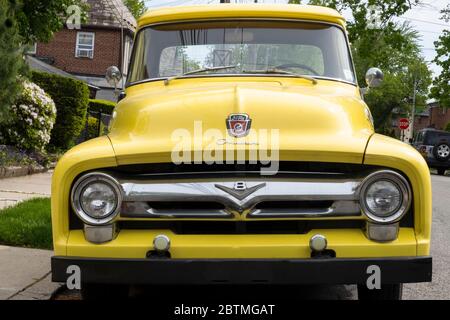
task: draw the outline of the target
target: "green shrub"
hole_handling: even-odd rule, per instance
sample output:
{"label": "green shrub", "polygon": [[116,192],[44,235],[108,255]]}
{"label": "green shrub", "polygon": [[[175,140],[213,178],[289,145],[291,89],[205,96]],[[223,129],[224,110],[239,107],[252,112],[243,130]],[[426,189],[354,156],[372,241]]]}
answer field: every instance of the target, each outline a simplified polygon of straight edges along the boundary
{"label": "green shrub", "polygon": [[50,140],[50,134],[54,125],[56,116],[56,111],[55,104],[48,94],[37,85],[28,81],[23,81],[23,89],[16,101],[11,107],[11,111],[7,123],[3,125],[1,129],[3,137],[7,144],[15,146],[23,150],[35,150],[44,151]]}
{"label": "green shrub", "polygon": [[91,139],[97,137],[98,137],[98,119],[97,119],[93,117],[89,117],[88,119],[87,138],[87,139]]}
{"label": "green shrub", "polygon": [[51,134],[50,144],[53,148],[65,150],[73,146],[77,137],[79,136],[84,127],[87,109],[89,101],[89,89],[87,85],[81,81],[74,79],[46,73],[37,72],[33,72],[32,77],[33,81],[46,91],[51,97],[55,103],[57,111],[56,121]]}
{"label": "green shrub", "polygon": [[89,116],[88,119],[87,133],[85,137],[86,140],[95,138],[99,136],[108,134],[108,127],[102,122],[100,122],[100,131],[99,128],[99,121],[97,117],[93,116]]}
{"label": "green shrub", "polygon": [[447,124],[445,130],[446,131],[450,132],[450,122],[448,123]]}
{"label": "green shrub", "polygon": [[106,114],[112,115],[114,109],[116,105],[115,103],[110,101],[104,100],[95,99],[91,99],[90,101],[89,99],[89,111],[94,112],[100,112]]}

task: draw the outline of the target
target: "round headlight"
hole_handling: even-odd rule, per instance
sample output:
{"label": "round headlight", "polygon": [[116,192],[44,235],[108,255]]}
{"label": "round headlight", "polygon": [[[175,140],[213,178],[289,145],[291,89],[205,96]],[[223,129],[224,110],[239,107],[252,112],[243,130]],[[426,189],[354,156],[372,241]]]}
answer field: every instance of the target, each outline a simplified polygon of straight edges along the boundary
{"label": "round headlight", "polygon": [[109,175],[101,173],[90,173],[80,178],[73,187],[72,192],[72,207],[81,220],[86,223],[97,225],[106,224],[112,221],[118,214],[122,199],[122,197],[119,183]]}
{"label": "round headlight", "polygon": [[389,223],[398,221],[407,211],[409,208],[411,200],[411,193],[409,185],[405,178],[396,172],[387,170],[385,171],[379,171],[370,175],[363,181],[360,196],[360,201],[364,214],[372,221],[380,223]]}

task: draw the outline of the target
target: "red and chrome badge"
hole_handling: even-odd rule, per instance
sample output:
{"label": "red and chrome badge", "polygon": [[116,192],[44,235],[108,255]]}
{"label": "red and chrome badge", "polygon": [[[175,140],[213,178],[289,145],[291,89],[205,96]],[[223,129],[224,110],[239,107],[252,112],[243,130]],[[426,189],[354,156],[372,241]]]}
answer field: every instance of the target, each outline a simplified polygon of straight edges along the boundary
{"label": "red and chrome badge", "polygon": [[251,125],[251,121],[252,121],[247,114],[231,114],[226,121],[228,132],[231,136],[236,137],[241,137],[246,136],[249,132]]}

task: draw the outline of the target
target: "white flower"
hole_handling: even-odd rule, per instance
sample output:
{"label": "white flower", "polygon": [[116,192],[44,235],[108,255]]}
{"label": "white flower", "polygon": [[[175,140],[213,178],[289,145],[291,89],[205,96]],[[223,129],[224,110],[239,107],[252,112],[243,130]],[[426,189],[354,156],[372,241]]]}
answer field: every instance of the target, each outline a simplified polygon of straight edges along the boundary
{"label": "white flower", "polygon": [[7,128],[6,132],[10,138],[17,146],[29,149],[29,148],[44,149],[50,140],[50,133],[54,125],[56,114],[56,107],[52,99],[40,87],[33,83],[25,81],[23,85],[23,91],[18,100],[19,103],[11,106],[13,121],[11,121],[11,127]]}

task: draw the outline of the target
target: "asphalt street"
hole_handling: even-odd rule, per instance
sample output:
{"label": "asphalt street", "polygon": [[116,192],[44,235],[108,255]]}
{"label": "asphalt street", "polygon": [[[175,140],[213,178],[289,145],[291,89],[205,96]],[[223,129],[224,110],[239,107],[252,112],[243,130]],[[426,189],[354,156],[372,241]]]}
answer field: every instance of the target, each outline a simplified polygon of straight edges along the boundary
{"label": "asphalt street", "polygon": [[[309,286],[292,288],[278,287],[246,287],[222,286],[195,288],[188,287],[166,288],[145,288],[132,292],[131,296],[138,299],[143,299],[172,296],[176,295],[179,301],[194,303],[220,302],[233,301],[238,304],[243,298],[246,302],[250,299],[256,303],[260,300],[270,303],[271,299],[280,301],[285,297],[290,300],[295,299],[301,300],[305,299],[346,300],[352,300],[357,299],[356,286],[352,285],[344,286]],[[431,254],[433,258],[433,281],[429,283],[405,284],[403,290],[403,300],[426,299],[450,299],[450,242],[450,176],[440,176],[432,174],[433,198],[433,216]],[[65,300],[77,300],[81,297],[77,291],[63,291],[55,298]],[[192,296],[193,292],[204,292],[199,295]]]}

